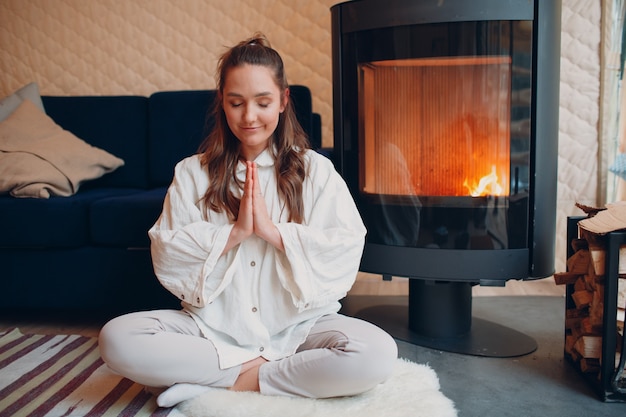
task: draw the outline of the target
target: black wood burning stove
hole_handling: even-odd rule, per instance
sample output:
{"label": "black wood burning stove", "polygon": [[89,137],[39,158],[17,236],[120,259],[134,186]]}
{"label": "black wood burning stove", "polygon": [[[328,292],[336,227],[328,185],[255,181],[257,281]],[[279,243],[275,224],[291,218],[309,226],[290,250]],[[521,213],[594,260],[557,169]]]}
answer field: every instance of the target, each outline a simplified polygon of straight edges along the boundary
{"label": "black wood burning stove", "polygon": [[482,320],[472,319],[472,285],[504,286],[507,280],[542,278],[553,274],[556,207],[560,38],[560,0],[355,0],[332,6],[335,163],[350,187],[368,229],[361,271],[381,274],[385,280],[393,276],[410,277],[408,307],[376,306],[361,313],[382,326],[397,328],[397,322],[409,322],[394,335],[419,344],[445,350],[491,356],[515,356],[536,350],[536,342],[519,332]]}

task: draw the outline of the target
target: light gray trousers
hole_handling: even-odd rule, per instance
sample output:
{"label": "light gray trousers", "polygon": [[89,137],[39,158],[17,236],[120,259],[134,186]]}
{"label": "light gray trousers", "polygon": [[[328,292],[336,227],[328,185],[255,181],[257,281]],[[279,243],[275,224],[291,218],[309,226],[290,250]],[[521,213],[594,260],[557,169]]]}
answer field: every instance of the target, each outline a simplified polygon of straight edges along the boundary
{"label": "light gray trousers", "polygon": [[[284,359],[265,363],[259,368],[259,381],[261,393],[269,395],[298,396],[316,398],[324,398],[353,395],[370,390],[390,376],[397,357],[397,345],[391,336],[372,324],[362,320],[337,314],[332,314],[320,318],[295,354]],[[223,370],[219,368],[218,355],[212,342],[203,337],[193,318],[183,311],[171,310],[156,310],[126,314],[116,318],[107,323],[100,332],[99,345],[102,358],[110,368],[133,381],[151,387],[169,387],[178,383],[188,383],[216,387],[231,387],[239,376],[241,365]]]}

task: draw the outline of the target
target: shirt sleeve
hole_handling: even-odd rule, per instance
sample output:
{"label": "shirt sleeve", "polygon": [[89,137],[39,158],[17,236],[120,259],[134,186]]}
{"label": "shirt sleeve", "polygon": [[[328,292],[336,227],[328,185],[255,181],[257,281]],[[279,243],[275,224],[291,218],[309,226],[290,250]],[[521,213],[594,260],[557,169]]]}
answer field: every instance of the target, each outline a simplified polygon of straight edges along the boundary
{"label": "shirt sleeve", "polygon": [[151,252],[155,274],[162,285],[182,301],[197,307],[202,307],[217,297],[232,279],[232,266],[237,256],[236,249],[221,256],[232,227],[225,214],[212,214],[215,219],[208,220],[203,210],[201,201],[208,184],[207,175],[201,166],[199,157],[193,156],[182,161],[177,164],[173,181],[168,190],[160,217],[148,233],[151,240]]}
{"label": "shirt sleeve", "polygon": [[311,163],[309,177],[305,184],[304,196],[305,218],[304,224],[288,223],[277,224],[282,237],[286,253],[278,257],[278,273],[282,286],[289,292],[296,307],[301,310],[320,307],[343,298],[355,281],[363,250],[366,231],[365,227],[347,186],[328,159],[320,155],[310,155]]}

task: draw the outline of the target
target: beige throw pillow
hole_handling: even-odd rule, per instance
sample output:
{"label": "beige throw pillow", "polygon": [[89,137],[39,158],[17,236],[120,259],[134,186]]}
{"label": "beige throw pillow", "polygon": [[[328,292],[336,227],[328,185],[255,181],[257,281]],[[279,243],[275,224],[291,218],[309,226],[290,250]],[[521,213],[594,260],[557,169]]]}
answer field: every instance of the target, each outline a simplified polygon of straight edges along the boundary
{"label": "beige throw pillow", "polygon": [[68,196],[75,194],[83,182],[95,179],[118,168],[124,164],[123,160],[103,150],[90,145],[59,126],[27,98],[19,106],[9,117],[0,123],[0,193],[8,192],[15,197],[49,198],[51,195]]}

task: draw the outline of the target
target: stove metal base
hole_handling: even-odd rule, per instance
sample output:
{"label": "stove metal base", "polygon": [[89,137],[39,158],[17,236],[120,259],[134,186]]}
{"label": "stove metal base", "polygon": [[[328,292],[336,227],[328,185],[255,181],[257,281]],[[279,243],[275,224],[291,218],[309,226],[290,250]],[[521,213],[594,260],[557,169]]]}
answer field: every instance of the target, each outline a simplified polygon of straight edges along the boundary
{"label": "stove metal base", "polygon": [[421,335],[409,328],[408,319],[409,314],[408,306],[388,305],[380,305],[365,308],[356,312],[354,316],[373,323],[390,333],[393,337],[416,345],[449,352],[478,356],[503,358],[521,356],[534,352],[538,346],[534,339],[520,332],[490,321],[473,317],[470,331],[462,336],[433,338]]}

